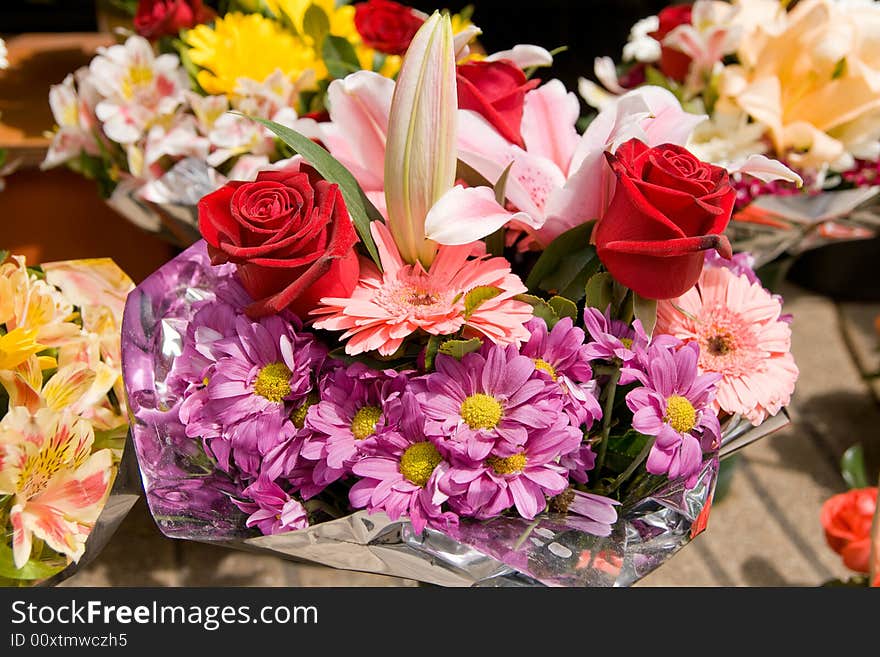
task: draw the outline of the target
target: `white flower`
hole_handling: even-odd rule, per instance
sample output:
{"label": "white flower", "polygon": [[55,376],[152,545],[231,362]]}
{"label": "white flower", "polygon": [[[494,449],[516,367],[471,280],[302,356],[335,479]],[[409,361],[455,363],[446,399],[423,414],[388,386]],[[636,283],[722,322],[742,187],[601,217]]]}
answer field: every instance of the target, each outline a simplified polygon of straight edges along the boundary
{"label": "white flower", "polygon": [[176,55],[165,54],[155,57],[148,41],[138,36],[132,36],[124,44],[99,49],[99,54],[90,63],[91,81],[103,98],[96,108],[96,114],[102,122],[105,134],[111,139],[122,144],[133,144],[155,123],[163,117],[173,114],[185,100],[184,92],[189,86],[188,79]]}
{"label": "white flower", "polygon": [[62,83],[51,87],[49,94],[49,104],[58,128],[41,167],[45,169],[52,168],[80,155],[83,151],[91,155],[98,155],[100,151],[96,136],[96,118],[94,114],[94,105],[89,101],[94,99],[94,88],[89,86],[87,79],[83,77],[82,70],[76,73],[81,81],[78,91],[73,74],[68,74]]}
{"label": "white flower", "polygon": [[659,29],[659,16],[650,16],[639,21],[632,27],[628,41],[623,50],[623,60],[650,63],[658,61],[661,55],[661,43],[649,35]]}

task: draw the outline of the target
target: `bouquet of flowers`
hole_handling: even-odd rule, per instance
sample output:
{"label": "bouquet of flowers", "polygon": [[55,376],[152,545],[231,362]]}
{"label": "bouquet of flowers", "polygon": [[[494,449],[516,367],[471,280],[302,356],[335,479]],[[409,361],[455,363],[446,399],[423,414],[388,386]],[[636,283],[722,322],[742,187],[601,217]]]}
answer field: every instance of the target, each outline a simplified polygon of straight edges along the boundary
{"label": "bouquet of flowers", "polygon": [[[333,82],[328,90],[330,120],[318,143],[284,126],[264,121],[296,154],[282,169],[262,170],[253,182],[230,182],[199,201],[200,241],[147,279],[128,297],[123,328],[123,373],[133,417],[133,432],[151,511],[166,535],[259,549],[339,567],[390,573],[437,583],[628,584],[655,568],[706,526],[719,457],[782,425],[798,372],[790,352],[790,320],[723,236],[736,196],[727,170],[701,161],[682,147],[695,123],[671,93],[656,87],[637,90],[600,115],[583,135],[577,134],[578,102],[558,81],[529,80],[513,61],[468,63],[447,15],[434,14],[421,26],[408,49],[397,82],[365,70]],[[751,159],[746,168],[764,176],[789,171],[768,159]]]}
{"label": "bouquet of flowers", "polygon": [[869,586],[880,587],[880,511],[878,507],[878,487],[869,485],[863,447],[859,444],[852,447],[845,452],[841,461],[843,477],[850,489],[846,492],[832,496],[823,505],[820,518],[828,546],[840,556],[845,566],[857,574],[846,582],[834,581],[825,585],[832,586]]}
{"label": "bouquet of flowers", "polygon": [[134,284],[112,261],[100,259],[51,263],[28,268],[23,257],[2,254],[0,268],[0,465],[0,585],[29,585],[72,574],[75,562],[82,563],[85,552],[93,554],[102,547],[138,496],[130,492],[128,476],[117,477],[128,427],[121,373],[120,333],[123,305]]}
{"label": "bouquet of flowers", "polygon": [[[199,239],[195,209],[198,199],[231,180],[252,180],[262,166],[288,158],[292,152],[267,129],[241,115],[271,120],[314,138],[319,135],[319,122],[325,121],[329,82],[363,69],[391,79],[399,71],[401,56],[426,16],[410,8],[387,0],[370,0],[352,5],[331,0],[268,0],[264,2],[232,1],[220,16],[196,0],[140,0],[134,20],[135,33],[121,44],[101,49],[92,62],[50,89],[49,101],[58,127],[42,167],[68,166],[97,181],[102,194],[127,219],[184,247]],[[479,31],[464,13],[453,18],[460,39],[471,39]],[[528,53],[544,66],[553,60],[549,53],[533,47]]]}
{"label": "bouquet of flowers", "polygon": [[836,239],[856,239],[874,236],[880,220],[876,202],[880,164],[880,59],[872,46],[880,23],[880,3],[842,0],[808,0],[792,3],[771,0],[698,0],[692,4],[676,4],[635,24],[623,53],[623,64],[617,68],[610,58],[596,59],[595,73],[604,88],[582,79],[581,92],[588,102],[602,108],[615,95],[643,84],[657,84],[673,91],[692,112],[709,115],[695,130],[687,147],[703,159],[725,166],[755,153],[773,154],[798,172],[805,183],[802,191],[787,183],[749,179],[735,180],[738,214],[734,216],[732,236],[764,262],[787,250],[794,254]]}

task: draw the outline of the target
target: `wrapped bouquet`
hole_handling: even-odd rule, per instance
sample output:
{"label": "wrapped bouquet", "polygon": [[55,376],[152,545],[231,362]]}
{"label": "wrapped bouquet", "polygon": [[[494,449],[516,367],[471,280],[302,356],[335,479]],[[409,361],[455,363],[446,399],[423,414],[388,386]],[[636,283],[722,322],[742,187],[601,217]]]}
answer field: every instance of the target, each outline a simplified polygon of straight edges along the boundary
{"label": "wrapped bouquet", "polygon": [[17,586],[46,582],[62,572],[73,573],[69,565],[100,549],[136,499],[126,475],[116,480],[128,428],[121,373],[120,333],[123,305],[134,284],[109,260],[65,261],[28,268],[23,257],[17,256],[0,266],[0,460],[0,584]]}
{"label": "wrapped bouquet", "polygon": [[674,92],[692,112],[709,115],[695,130],[687,146],[697,155],[716,164],[727,165],[757,153],[775,155],[799,173],[805,183],[802,191],[787,183],[750,179],[736,180],[737,208],[732,235],[764,262],[785,251],[796,253],[832,240],[865,238],[875,235],[880,220],[876,202],[880,161],[880,60],[872,45],[878,37],[880,3],[842,0],[805,0],[794,4],[772,0],[699,0],[692,4],[675,4],[635,25],[623,53],[623,64],[617,68],[610,58],[596,59],[595,73],[603,87],[582,79],[582,96],[600,108],[614,97],[642,84],[660,85]]}
{"label": "wrapped bouquet", "polygon": [[[371,0],[352,5],[331,0],[269,0],[265,2],[232,1],[219,16],[198,0],[140,0],[133,24],[136,32],[122,43],[101,49],[89,65],[69,75],[50,91],[49,100],[57,126],[43,168],[66,165],[95,180],[111,205],[130,221],[179,245],[188,246],[199,238],[195,207],[199,198],[231,180],[252,180],[260,168],[292,154],[269,130],[241,115],[271,120],[313,137],[320,135],[319,123],[326,121],[329,82],[363,69],[391,79],[397,74],[403,52],[426,17],[413,9],[387,0]],[[472,38],[479,31],[464,13],[453,18],[459,40]],[[553,57],[541,48],[518,54],[528,66],[551,63]]]}
{"label": "wrapped bouquet", "polygon": [[[123,374],[134,422],[133,432],[150,509],[163,532],[173,537],[219,542],[345,568],[393,574],[443,584],[628,585],[656,567],[705,527],[720,456],[782,426],[798,372],[790,352],[790,318],[723,237],[737,195],[727,170],[701,161],[682,146],[696,123],[670,92],[655,87],[636,90],[600,114],[584,135],[577,134],[578,101],[560,82],[530,80],[512,59],[470,63],[447,15],[434,14],[415,33],[396,82],[371,71],[356,72],[328,86],[330,121],[317,142],[283,125],[257,119],[296,153],[283,167],[261,171],[253,182],[229,182],[199,201],[199,227],[204,238],[140,284],[127,300],[123,329]],[[752,158],[744,169],[766,177],[791,172],[766,158]]]}

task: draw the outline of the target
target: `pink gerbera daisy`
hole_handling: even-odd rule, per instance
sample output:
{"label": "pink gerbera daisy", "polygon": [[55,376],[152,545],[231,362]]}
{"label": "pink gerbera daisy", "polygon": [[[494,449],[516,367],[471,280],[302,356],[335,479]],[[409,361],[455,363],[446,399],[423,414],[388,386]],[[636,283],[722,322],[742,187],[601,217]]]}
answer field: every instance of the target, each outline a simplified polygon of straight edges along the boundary
{"label": "pink gerbera daisy", "polygon": [[757,425],[789,403],[799,372],[791,353],[791,328],[781,316],[782,302],[755,282],[726,268],[706,267],[696,286],[677,299],[662,301],[658,304],[658,320],[655,332],[672,335],[686,342],[697,342],[700,347],[699,367],[701,372],[715,372],[722,375],[715,400],[715,408],[733,414],[741,414]]}
{"label": "pink gerbera daisy", "polygon": [[320,307],[311,313],[320,317],[315,323],[316,328],[346,332],[340,338],[347,341],[346,352],[353,355],[371,351],[390,356],[399,349],[406,337],[420,329],[434,335],[450,335],[464,328],[467,335],[484,337],[498,344],[518,344],[531,336],[524,325],[532,316],[531,306],[513,298],[527,291],[521,280],[511,272],[510,265],[504,258],[471,258],[473,246],[440,246],[435,259],[427,272],[420,263],[408,264],[403,261],[385,225],[374,221],[371,228],[380,256],[382,271],[369,261],[362,263],[360,282],[349,298],[323,298]]}

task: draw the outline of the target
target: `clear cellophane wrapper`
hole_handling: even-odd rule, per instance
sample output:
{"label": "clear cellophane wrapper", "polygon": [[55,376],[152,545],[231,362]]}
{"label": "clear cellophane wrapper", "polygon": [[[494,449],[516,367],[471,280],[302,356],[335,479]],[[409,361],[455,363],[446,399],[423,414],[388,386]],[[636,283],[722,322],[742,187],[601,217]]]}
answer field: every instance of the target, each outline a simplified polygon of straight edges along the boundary
{"label": "clear cellophane wrapper", "polygon": [[727,232],[735,252],[749,252],[755,259],[755,267],[761,267],[783,255],[796,256],[807,251],[835,242],[873,238],[880,234],[880,187],[862,187],[851,189],[789,195],[767,195],[756,198],[748,207],[736,214],[730,223]]}
{"label": "clear cellophane wrapper", "polygon": [[149,277],[129,296],[123,322],[123,370],[132,422],[132,430],[146,496],[152,516],[165,536],[273,554],[284,558],[346,569],[413,579],[432,584],[448,586],[629,586],[661,565],[704,529],[717,478],[719,459],[787,424],[785,412],[756,427],[734,416],[724,424],[724,443],[719,453],[706,456],[697,484],[688,491],[681,480],[669,481],[642,499],[624,500],[610,537],[595,537],[572,515],[544,513],[533,521],[510,517],[481,521],[463,520],[455,537],[430,528],[418,535],[406,519],[393,521],[381,513],[358,512],[296,531],[264,537],[245,527],[245,517],[230,500],[235,491],[226,476],[212,467],[198,441],[187,437],[177,415],[177,400],[165,384],[175,358],[181,353],[182,341],[195,302],[212,299],[219,283],[232,274],[231,266],[211,267],[204,242],[197,243]]}

